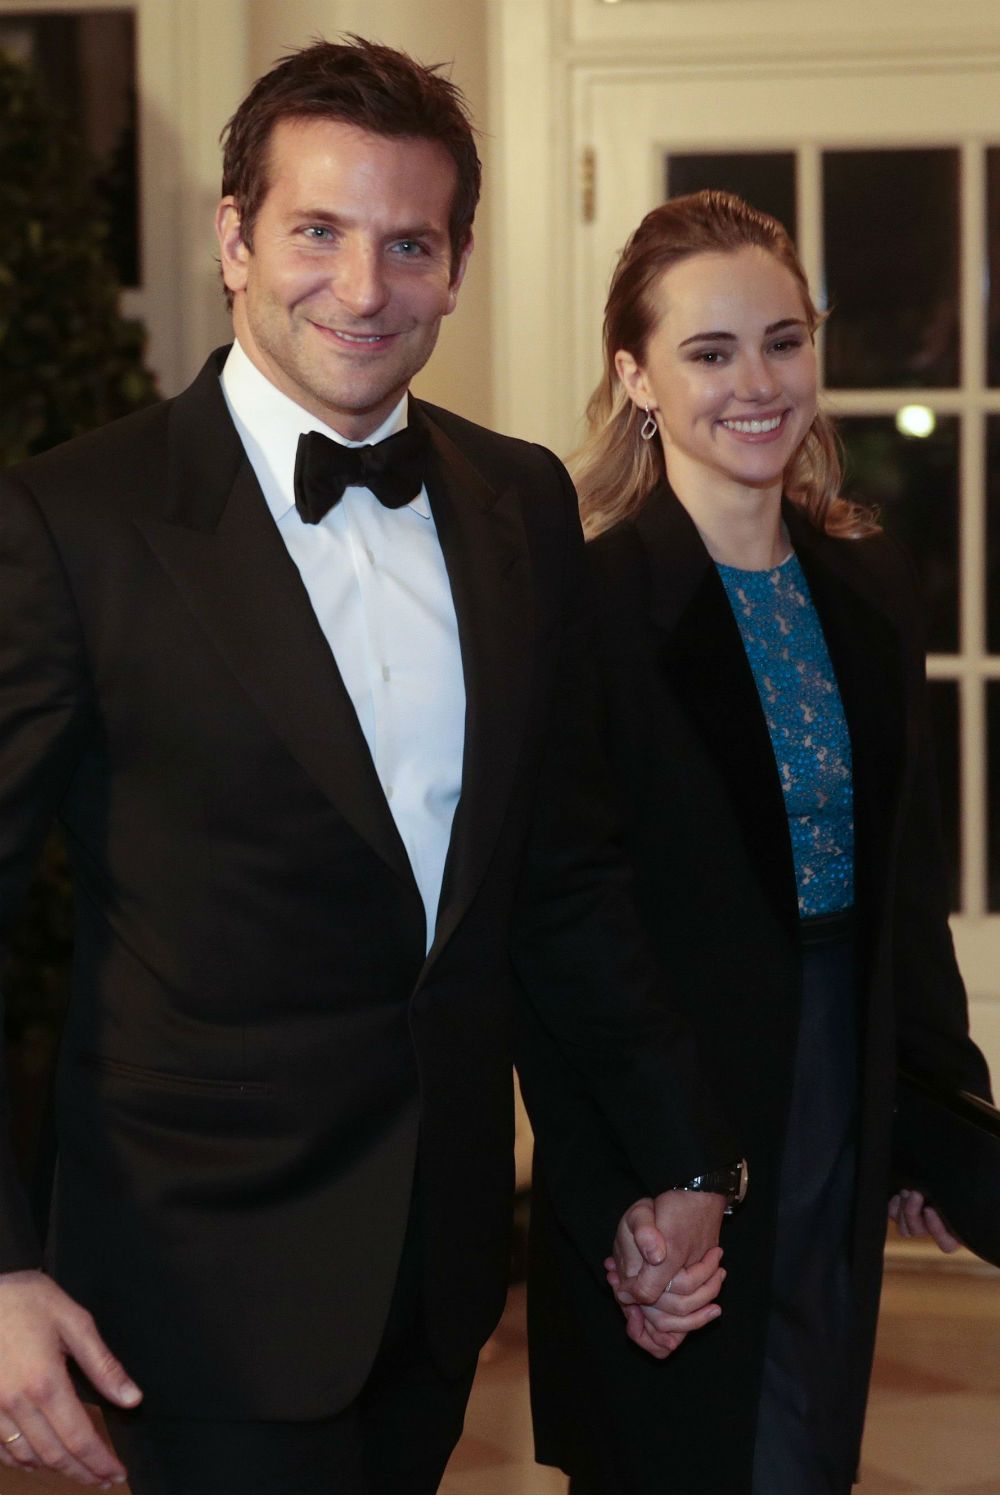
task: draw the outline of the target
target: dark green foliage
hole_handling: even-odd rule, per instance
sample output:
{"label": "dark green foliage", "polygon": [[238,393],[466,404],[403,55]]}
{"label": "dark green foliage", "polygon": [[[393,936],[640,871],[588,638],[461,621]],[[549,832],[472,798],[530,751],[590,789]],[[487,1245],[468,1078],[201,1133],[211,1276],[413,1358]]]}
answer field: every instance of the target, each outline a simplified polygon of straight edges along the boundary
{"label": "dark green foliage", "polygon": [[[157,395],[153,378],[142,361],[142,327],[118,315],[118,289],[107,251],[106,205],[93,186],[92,169],[71,126],[51,111],[32,77],[0,55],[0,469],[149,403]],[[5,1030],[33,1055],[49,1050],[65,1001],[72,921],[70,887],[62,843],[54,834],[45,848],[19,924],[10,937],[8,967],[4,976]]]}
{"label": "dark green foliage", "polygon": [[32,76],[0,55],[0,433],[0,466],[9,464],[149,403],[156,395],[154,382],[142,359],[143,329],[118,314],[118,289],[108,255],[107,209],[94,189],[90,164],[72,127],[49,110]]}

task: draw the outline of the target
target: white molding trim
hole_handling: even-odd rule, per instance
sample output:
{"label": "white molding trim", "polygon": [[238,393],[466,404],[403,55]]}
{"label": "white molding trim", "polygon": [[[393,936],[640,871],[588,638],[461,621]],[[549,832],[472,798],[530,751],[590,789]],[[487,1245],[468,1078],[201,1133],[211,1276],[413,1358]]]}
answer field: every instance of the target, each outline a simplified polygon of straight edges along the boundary
{"label": "white molding trim", "polygon": [[818,49],[815,40],[799,37],[770,41],[764,47],[759,37],[741,37],[681,39],[638,46],[591,44],[566,46],[557,52],[560,65],[603,70],[620,82],[630,68],[640,77],[704,76],[708,77],[745,76],[751,71],[766,76],[901,72],[906,74],[960,70],[982,72],[994,72],[1000,59],[1000,39],[997,27],[991,34],[956,44],[953,32],[939,42],[909,49],[885,44],[854,48],[842,46]]}
{"label": "white molding trim", "polygon": [[[558,260],[552,256],[557,142],[566,135],[554,110],[557,76],[552,64],[551,14],[548,0],[494,0],[489,11],[489,131],[500,148],[493,153],[491,203],[494,420],[499,430],[543,442],[553,442],[553,387],[558,364],[552,345],[556,336],[552,311]],[[529,340],[539,357],[525,358],[523,351]]]}
{"label": "white molding trim", "polygon": [[715,0],[710,4],[673,0],[647,0],[643,5],[603,5],[594,0],[550,0],[559,15],[561,39],[575,58],[632,54],[638,57],[669,49],[675,53],[724,50],[747,61],[762,54],[845,55],[853,52],[882,57],[960,51],[973,55],[997,42],[996,0],[952,0],[945,11],[938,0],[884,0],[874,5],[868,0],[839,0],[835,7],[817,0]]}

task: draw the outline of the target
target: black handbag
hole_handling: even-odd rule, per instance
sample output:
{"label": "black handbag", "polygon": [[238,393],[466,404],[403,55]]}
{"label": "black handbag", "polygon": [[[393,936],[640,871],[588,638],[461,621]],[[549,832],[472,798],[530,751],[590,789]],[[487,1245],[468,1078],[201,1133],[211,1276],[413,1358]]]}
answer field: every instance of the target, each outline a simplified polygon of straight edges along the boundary
{"label": "black handbag", "polygon": [[989,1102],[966,1091],[948,1087],[900,1070],[898,1074],[893,1146],[893,1180],[895,1185],[920,1190],[963,1244],[984,1260],[1000,1267],[1000,1111]]}

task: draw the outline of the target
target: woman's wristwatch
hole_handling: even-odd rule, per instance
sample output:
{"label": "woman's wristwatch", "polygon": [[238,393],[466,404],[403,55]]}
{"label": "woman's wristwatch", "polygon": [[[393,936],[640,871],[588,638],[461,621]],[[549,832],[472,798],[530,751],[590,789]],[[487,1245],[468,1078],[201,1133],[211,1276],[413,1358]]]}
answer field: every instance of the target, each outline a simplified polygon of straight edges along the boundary
{"label": "woman's wristwatch", "polygon": [[749,1178],[748,1165],[745,1157],[737,1162],[694,1177],[686,1183],[678,1184],[675,1190],[717,1193],[723,1195],[727,1200],[724,1212],[728,1215],[732,1213],[734,1207],[743,1201],[746,1195]]}

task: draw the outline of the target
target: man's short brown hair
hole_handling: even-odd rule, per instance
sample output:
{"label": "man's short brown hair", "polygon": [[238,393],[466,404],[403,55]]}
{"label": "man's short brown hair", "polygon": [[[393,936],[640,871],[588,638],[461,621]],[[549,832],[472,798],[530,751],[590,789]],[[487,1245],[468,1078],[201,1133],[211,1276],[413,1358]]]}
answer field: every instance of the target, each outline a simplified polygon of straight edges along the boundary
{"label": "man's short brown hair", "polygon": [[242,239],[251,251],[255,220],[269,188],[269,149],[274,127],[284,119],[328,119],[346,122],[373,134],[389,137],[432,140],[441,143],[456,165],[456,185],[449,218],[452,275],[457,272],[460,258],[468,243],[480,191],[481,167],[465,97],[458,87],[440,75],[439,66],[423,66],[403,52],[348,33],[341,42],[319,41],[286,57],[258,80],[223,130],[223,196],[232,195],[240,216]]}

